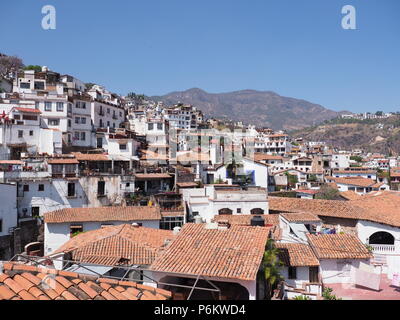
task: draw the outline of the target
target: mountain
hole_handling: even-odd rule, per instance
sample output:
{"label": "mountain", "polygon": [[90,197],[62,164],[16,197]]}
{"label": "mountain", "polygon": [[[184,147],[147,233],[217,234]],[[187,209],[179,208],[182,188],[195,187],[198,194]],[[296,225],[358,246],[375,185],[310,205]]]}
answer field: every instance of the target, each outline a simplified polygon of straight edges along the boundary
{"label": "mountain", "polygon": [[208,117],[238,121],[242,121],[245,124],[252,124],[262,127],[270,127],[276,130],[281,129],[289,130],[298,129],[317,124],[329,119],[337,117],[340,113],[327,109],[320,105],[303,100],[281,96],[276,93],[269,91],[244,90],[225,93],[209,93],[203,90],[196,88],[183,91],[179,91],[160,96],[150,97],[156,101],[162,101],[167,105],[179,103],[190,104],[200,109]]}
{"label": "mountain", "polygon": [[394,115],[385,119],[353,120],[337,119],[331,120],[319,125],[291,132],[289,132],[292,138],[302,138],[306,141],[325,141],[328,145],[347,150],[357,149],[361,149],[367,152],[375,152],[385,154],[400,155],[400,115]]}

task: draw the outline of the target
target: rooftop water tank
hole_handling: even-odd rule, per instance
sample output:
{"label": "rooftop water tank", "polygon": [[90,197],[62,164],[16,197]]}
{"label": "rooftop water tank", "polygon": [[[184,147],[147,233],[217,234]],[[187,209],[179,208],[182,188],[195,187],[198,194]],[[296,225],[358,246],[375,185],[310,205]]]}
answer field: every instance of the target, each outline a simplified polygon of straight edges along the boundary
{"label": "rooftop water tank", "polygon": [[265,221],[263,217],[258,215],[253,217],[252,216],[251,222],[251,226],[260,226],[264,227],[265,225]]}

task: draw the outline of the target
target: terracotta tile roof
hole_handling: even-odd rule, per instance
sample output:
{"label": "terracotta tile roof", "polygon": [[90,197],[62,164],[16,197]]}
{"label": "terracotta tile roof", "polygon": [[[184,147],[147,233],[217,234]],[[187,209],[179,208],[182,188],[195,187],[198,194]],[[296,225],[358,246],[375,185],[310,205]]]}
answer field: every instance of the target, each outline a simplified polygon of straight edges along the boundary
{"label": "terracotta tile roof", "polygon": [[[251,218],[255,216],[247,214],[236,214],[234,215],[215,215],[212,220],[213,222],[226,221],[231,225],[235,225],[250,226],[251,224]],[[266,226],[272,225],[271,229],[272,235],[275,240],[280,240],[282,235],[282,231],[279,225],[279,214],[265,214],[263,215],[257,215],[262,217]]]}
{"label": "terracotta tile roof", "polygon": [[180,182],[176,183],[177,186],[181,188],[190,188],[190,187],[194,188],[198,187],[198,184],[194,182]]}
{"label": "terracotta tile roof", "polygon": [[69,240],[52,254],[60,253],[62,252],[71,254],[71,260],[102,265],[132,264],[143,265],[150,265],[161,251],[168,241],[174,238],[172,231],[140,227],[136,227],[125,224],[124,225],[110,226],[82,233]]}
{"label": "terracotta tile roof", "polygon": [[348,190],[350,191],[339,192],[340,196],[348,200],[356,200],[360,198],[362,196],[356,193],[357,192],[352,191]]}
{"label": "terracotta tile roof", "polygon": [[127,207],[108,207],[86,208],[66,208],[50,212],[44,214],[44,223],[84,222],[97,221],[105,222],[106,221],[129,221],[152,220],[160,220],[161,218],[160,210],[158,207],[138,206],[129,206]]}
{"label": "terracotta tile roof", "polygon": [[282,212],[306,212],[311,213],[315,215],[322,216],[329,216],[341,218],[358,219],[364,216],[362,209],[351,205],[348,201],[334,200],[306,199],[293,198],[283,197],[269,197],[269,209],[272,210]]}
{"label": "terracotta tile roof", "polygon": [[163,272],[171,272],[190,275],[200,275],[214,277],[247,280],[255,280],[262,260],[266,243],[268,239],[269,228],[263,227],[254,227],[233,225],[226,230],[210,229],[206,229],[206,224],[195,224],[189,223],[184,225],[180,232],[164,253],[157,258],[150,268],[151,270]]}
{"label": "terracotta tile roof", "polygon": [[51,159],[47,160],[47,163],[50,164],[79,164],[78,160],[74,158],[70,158],[66,159]]}
{"label": "terracotta tile roof", "polygon": [[321,221],[317,215],[305,212],[300,212],[296,213],[283,213],[281,214],[284,218],[290,222],[309,222],[307,221],[314,222],[319,222]]}
{"label": "terracotta tile roof", "polygon": [[[237,225],[250,226],[251,222],[251,220],[254,216],[255,215],[243,214],[235,214],[233,215],[218,215],[214,216],[213,221],[217,222],[220,221],[227,221],[232,225]],[[262,215],[258,215],[256,216],[261,216],[264,220],[264,222],[267,226],[268,224],[275,225],[279,225],[279,215],[275,214],[266,214]]]}
{"label": "terracotta tile roof", "polygon": [[154,152],[150,150],[141,150],[142,154],[143,153],[140,159],[143,160],[163,160],[165,161],[169,159],[169,156],[165,154],[159,153]]}
{"label": "terracotta tile roof", "polygon": [[369,221],[400,227],[400,192],[392,191],[378,191],[371,195],[365,195],[356,200],[345,201],[337,200],[302,199],[278,197],[269,197],[269,209],[281,212],[308,212],[320,216],[324,216]]}
{"label": "terracotta tile roof", "polygon": [[185,215],[184,210],[165,210],[161,209],[161,216],[164,217],[172,217],[183,216]]}
{"label": "terracotta tile roof", "polygon": [[353,169],[337,170],[333,170],[332,174],[339,173],[347,173],[364,174],[362,173],[367,174],[369,173],[372,174],[376,173],[376,170],[374,170],[367,168],[351,168]]}
{"label": "terracotta tile roof", "polygon": [[372,187],[376,182],[373,180],[368,178],[358,177],[344,177],[342,178],[332,178],[336,184],[341,184],[352,185],[362,187]]}
{"label": "terracotta tile roof", "polygon": [[319,260],[318,260],[310,246],[306,244],[294,243],[276,243],[276,246],[279,250],[279,258],[282,263],[286,266],[300,267],[303,266],[319,266]]}
{"label": "terracotta tile roof", "polygon": [[144,173],[142,174],[138,173],[133,175],[136,177],[134,178],[139,179],[165,179],[173,177],[170,174],[166,173]]}
{"label": "terracotta tile roof", "polygon": [[85,154],[78,152],[74,152],[76,153],[72,153],[76,158],[79,161],[111,161],[108,157],[107,155],[101,154]]}
{"label": "terracotta tile roof", "polygon": [[327,234],[317,235],[307,234],[308,240],[318,259],[367,259],[372,257],[372,255],[361,241],[356,236],[349,234]]}
{"label": "terracotta tile roof", "polygon": [[189,152],[178,154],[177,153],[176,158],[172,158],[170,159],[171,161],[180,162],[198,162],[196,161],[204,162],[208,163],[210,161],[210,157],[209,155],[205,153],[202,153],[194,152],[191,151]]}
{"label": "terracotta tile roof", "polygon": [[150,287],[131,281],[122,281],[106,278],[100,278],[93,276],[64,271],[42,267],[13,263],[3,263],[3,273],[0,272],[0,300],[165,300],[169,299],[173,296],[169,291]]}
{"label": "terracotta tile roof", "polygon": [[254,153],[254,159],[255,161],[270,160],[283,160],[283,158],[282,156],[272,155],[260,153]]}
{"label": "terracotta tile roof", "polygon": [[21,112],[30,113],[41,113],[41,111],[37,109],[29,108],[16,107],[15,110],[17,110]]}
{"label": "terracotta tile roof", "polygon": [[0,164],[13,165],[23,165],[24,163],[23,161],[17,160],[0,160]]}

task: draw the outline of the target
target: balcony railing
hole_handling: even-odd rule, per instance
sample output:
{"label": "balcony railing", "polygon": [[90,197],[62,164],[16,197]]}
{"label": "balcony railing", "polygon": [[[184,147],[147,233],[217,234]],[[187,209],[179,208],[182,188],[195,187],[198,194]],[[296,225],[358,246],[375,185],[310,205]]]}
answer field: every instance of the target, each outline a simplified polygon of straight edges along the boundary
{"label": "balcony railing", "polygon": [[394,245],[376,244],[370,244],[370,245],[372,248],[374,253],[394,253],[395,251],[395,247]]}

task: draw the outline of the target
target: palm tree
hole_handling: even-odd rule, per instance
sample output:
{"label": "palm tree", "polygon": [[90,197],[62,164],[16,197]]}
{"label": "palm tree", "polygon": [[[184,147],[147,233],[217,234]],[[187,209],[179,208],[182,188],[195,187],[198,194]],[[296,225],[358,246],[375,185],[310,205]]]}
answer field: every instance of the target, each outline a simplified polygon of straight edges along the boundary
{"label": "palm tree", "polygon": [[275,247],[273,239],[269,239],[266,245],[262,264],[264,273],[264,277],[266,285],[266,297],[269,301],[273,295],[273,291],[277,286],[280,281],[284,279],[282,277],[280,274],[280,267],[282,266],[282,262],[278,259],[279,250]]}

